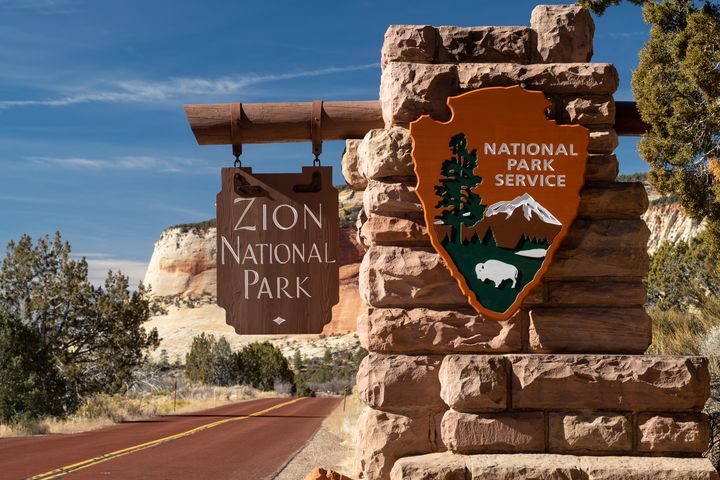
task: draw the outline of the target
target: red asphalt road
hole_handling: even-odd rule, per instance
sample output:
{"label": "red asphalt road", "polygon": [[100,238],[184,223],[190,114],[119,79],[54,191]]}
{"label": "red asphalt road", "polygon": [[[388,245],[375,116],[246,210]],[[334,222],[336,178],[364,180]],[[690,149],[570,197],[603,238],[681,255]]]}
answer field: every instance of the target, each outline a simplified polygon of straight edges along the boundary
{"label": "red asphalt road", "polygon": [[[262,480],[273,477],[310,438],[319,427],[322,421],[340,402],[338,398],[306,398],[257,416],[230,422],[155,446],[103,462],[58,478],[79,479],[115,478],[121,479],[214,479]],[[200,412],[159,417],[143,421],[129,422],[85,433],[0,439],[0,479],[20,479],[40,474],[102,455],[170,436],[224,419],[252,414],[289,401],[289,398],[268,398],[224,406]]]}

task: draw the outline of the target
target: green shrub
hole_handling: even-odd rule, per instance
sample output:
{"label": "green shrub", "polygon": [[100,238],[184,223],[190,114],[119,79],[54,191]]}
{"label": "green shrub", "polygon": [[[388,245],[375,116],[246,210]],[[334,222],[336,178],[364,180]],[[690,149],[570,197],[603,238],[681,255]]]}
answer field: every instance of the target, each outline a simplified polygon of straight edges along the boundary
{"label": "green shrub", "polygon": [[240,383],[247,384],[262,390],[272,390],[276,383],[285,383],[294,384],[294,374],[290,368],[287,360],[279,349],[267,341],[251,343],[242,348],[235,356]]}
{"label": "green shrub", "polygon": [[64,379],[35,331],[4,313],[0,313],[0,421],[7,423],[29,422],[46,416],[63,417],[77,408],[77,397],[70,392]]}

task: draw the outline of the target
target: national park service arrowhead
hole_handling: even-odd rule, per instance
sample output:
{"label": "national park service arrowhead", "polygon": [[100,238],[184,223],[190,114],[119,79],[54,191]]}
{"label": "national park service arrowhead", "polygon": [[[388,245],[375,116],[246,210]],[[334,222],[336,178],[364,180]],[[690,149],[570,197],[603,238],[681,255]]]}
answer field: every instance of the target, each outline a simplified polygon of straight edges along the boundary
{"label": "national park service arrowhead", "polygon": [[531,91],[516,86],[478,89],[447,100],[453,115],[449,122],[438,122],[425,115],[411,124],[410,131],[413,141],[413,158],[418,181],[416,192],[423,205],[425,218],[432,244],[444,260],[469,302],[478,312],[495,319],[507,319],[517,311],[527,295],[541,280],[577,214],[586,166],[589,131],[581,125],[559,125],[544,115],[550,104],[541,92]]}

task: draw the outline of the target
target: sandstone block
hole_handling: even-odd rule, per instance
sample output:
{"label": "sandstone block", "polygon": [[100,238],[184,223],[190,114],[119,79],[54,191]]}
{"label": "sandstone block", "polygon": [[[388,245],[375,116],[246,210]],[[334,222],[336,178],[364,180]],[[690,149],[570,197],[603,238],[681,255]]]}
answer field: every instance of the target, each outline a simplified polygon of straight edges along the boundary
{"label": "sandstone block", "polygon": [[545,279],[601,277],[644,277],[649,267],[649,259],[646,248],[649,231],[645,222],[640,219],[630,220],[621,219],[605,220],[577,219],[573,224],[569,233],[556,253],[554,260],[546,275]]}
{"label": "sandstone block", "polygon": [[418,63],[433,63],[436,56],[437,34],[435,27],[424,25],[390,25],[385,34],[381,57],[381,64],[384,69],[388,63],[400,61]]}
{"label": "sandstone block", "polygon": [[585,177],[586,181],[597,182],[607,182],[612,181],[618,176],[619,166],[616,155],[612,154],[588,154]]}
{"label": "sandstone block", "polygon": [[447,121],[450,117],[450,112],[446,103],[447,97],[457,95],[459,91],[457,68],[455,65],[432,65],[412,63],[389,63],[381,74],[380,97],[384,119],[386,127],[394,125],[406,125],[425,114],[432,115],[436,120]]}
{"label": "sandstone block", "polygon": [[636,218],[642,215],[649,206],[647,192],[641,182],[608,182],[606,183],[589,183],[584,186],[581,192],[581,201],[578,213],[580,217],[605,218]]}
{"label": "sandstone block", "polygon": [[544,416],[542,412],[519,412],[492,414],[478,414],[464,413],[448,410],[445,414],[442,421],[442,434],[443,440],[448,449],[457,453],[498,452],[541,452],[545,449],[544,430]]}
{"label": "sandstone block", "polygon": [[601,413],[573,414],[549,413],[549,424],[548,447],[551,452],[577,454],[581,453],[620,452],[629,452],[632,448],[632,422],[627,416],[619,414]]}
{"label": "sandstone block", "polygon": [[415,182],[383,182],[370,179],[363,195],[363,208],[369,214],[375,214],[400,217],[420,218],[423,214],[423,208],[415,192]]}
{"label": "sandstone block", "polygon": [[533,9],[531,16],[531,25],[537,35],[537,54],[538,60],[546,63],[555,62],[588,62],[593,56],[593,46],[594,23],[590,14],[587,10],[575,5],[539,5]]}
{"label": "sandstone block", "polygon": [[559,63],[522,65],[510,63],[497,63],[495,64],[461,64],[457,66],[457,72],[460,90],[464,91],[486,87],[508,86],[523,84],[530,90],[539,90],[551,94],[596,95],[605,95],[612,94],[618,87],[618,74],[613,65],[601,63]]}
{"label": "sandstone block", "polygon": [[393,465],[397,459],[410,455],[417,455],[432,452],[430,416],[427,412],[415,412],[410,415],[401,415],[365,408],[358,420],[358,440],[356,452],[357,469],[362,479],[381,480],[388,479]]}
{"label": "sandstone block", "polygon": [[592,96],[587,95],[576,97],[564,97],[562,101],[563,105],[562,117],[563,123],[590,125],[613,125],[615,122],[615,103],[612,97],[608,95],[600,96]]}
{"label": "sandstone block", "polygon": [[361,140],[355,139],[346,140],[346,146],[342,156],[341,167],[343,176],[347,184],[354,190],[364,190],[367,185],[367,179],[363,176],[358,167],[358,154],[357,150]]}
{"label": "sandstone block", "polygon": [[597,353],[642,354],[649,346],[652,340],[652,322],[642,306],[637,308],[536,308],[531,310],[528,339],[528,351],[534,353]]}
{"label": "sandstone block", "polygon": [[506,321],[498,321],[486,318],[470,310],[463,312],[454,310],[442,311],[420,308],[406,310],[397,308],[385,309],[374,308],[358,319],[358,333],[365,348],[371,351],[382,353],[496,353],[516,352],[522,350],[521,337],[522,324],[517,315]]}
{"label": "sandstone block", "polygon": [[448,355],[443,360],[439,372],[439,376],[441,387],[440,394],[445,403],[452,409],[463,412],[488,412],[505,410],[507,406],[507,365],[504,357],[487,355]]}
{"label": "sandstone block", "polygon": [[593,279],[569,281],[554,281],[550,280],[545,282],[547,293],[547,304],[552,305],[575,306],[591,307],[596,306],[623,307],[641,307],[647,302],[647,289],[641,277],[624,281],[605,280],[601,278]]}
{"label": "sandstone block", "polygon": [[612,153],[618,145],[618,138],[617,134],[613,128],[602,128],[600,129],[592,129],[589,133],[588,153]]}
{"label": "sandstone block", "polygon": [[[380,98],[386,126],[397,125],[407,125],[426,113],[439,121],[446,121],[451,117],[446,102],[448,97],[465,91],[486,87],[508,86],[523,84],[529,89],[543,91],[550,94],[603,95],[613,94],[618,84],[617,70],[610,64],[583,63],[522,65],[515,63],[466,63],[457,65],[441,64],[426,64],[400,62],[388,64],[381,76]],[[592,141],[594,150],[604,154],[613,141],[611,133],[599,134]]]}
{"label": "sandstone block", "polygon": [[510,358],[512,365],[512,409],[545,409],[556,410],[579,409],[596,409],[626,411],[677,411],[702,409],[709,394],[709,377],[707,360],[700,357],[601,355],[515,355]]}
{"label": "sandstone block", "polygon": [[390,475],[391,480],[467,480],[466,458],[464,456],[446,453],[430,453],[432,454],[401,458],[394,465]]}
{"label": "sandstone block", "polygon": [[423,220],[417,220],[370,214],[359,232],[358,232],[362,239],[362,244],[370,246],[374,245],[423,246],[430,246],[430,240]]}
{"label": "sandstone block", "polygon": [[430,249],[380,246],[373,246],[366,253],[361,264],[359,276],[359,286],[361,298],[369,305],[376,307],[463,307],[468,305],[467,300],[445,266],[441,256]]}
{"label": "sandstone block", "polygon": [[358,393],[365,404],[371,407],[388,411],[400,412],[415,409],[442,411],[447,408],[440,397],[440,386],[438,375],[441,357],[437,356],[386,355],[371,353],[362,360],[357,376]]}
{"label": "sandstone block", "polygon": [[456,455],[445,453],[434,453],[425,455],[401,458],[395,462],[390,475],[391,480],[466,480],[466,462],[463,456]]}
{"label": "sandstone block", "polygon": [[648,414],[640,414],[638,418],[638,451],[642,452],[665,453],[695,453],[700,454],[707,450],[710,442],[710,430],[708,417],[704,414],[670,414],[666,415]]}
{"label": "sandstone block", "polygon": [[357,165],[360,175],[368,179],[377,179],[387,177],[413,175],[413,163],[411,155],[412,142],[407,129],[399,127],[394,127],[387,129],[378,129],[370,130],[365,136],[357,148],[358,161]]}
{"label": "sandstone block", "polygon": [[467,62],[484,63],[494,62],[501,63],[518,63],[525,64],[530,63],[533,31],[526,27],[496,27],[492,26],[476,27],[443,26],[436,28],[440,37],[438,55],[438,63],[463,63]]}

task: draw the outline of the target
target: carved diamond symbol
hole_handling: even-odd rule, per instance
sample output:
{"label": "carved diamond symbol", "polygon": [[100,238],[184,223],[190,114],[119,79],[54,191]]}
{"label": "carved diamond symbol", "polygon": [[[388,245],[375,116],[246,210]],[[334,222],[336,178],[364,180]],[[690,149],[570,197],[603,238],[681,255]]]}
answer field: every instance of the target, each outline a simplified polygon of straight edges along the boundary
{"label": "carved diamond symbol", "polygon": [[277,325],[280,325],[286,321],[285,319],[281,317],[278,317],[273,320]]}

